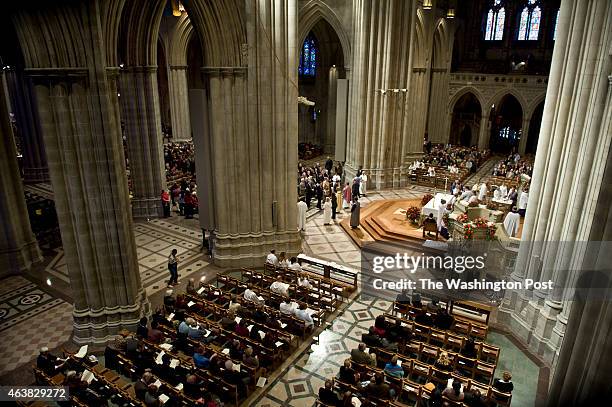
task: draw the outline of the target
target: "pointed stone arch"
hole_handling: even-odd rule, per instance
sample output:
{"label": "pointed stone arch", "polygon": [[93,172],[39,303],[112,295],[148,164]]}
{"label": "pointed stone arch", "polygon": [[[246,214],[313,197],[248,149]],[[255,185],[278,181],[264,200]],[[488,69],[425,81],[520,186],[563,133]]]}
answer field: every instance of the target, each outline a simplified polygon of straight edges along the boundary
{"label": "pointed stone arch", "polygon": [[463,96],[468,93],[472,93],[478,100],[480,104],[483,111],[483,115],[489,112],[485,112],[488,106],[485,102],[483,96],[480,91],[474,87],[470,86],[466,86],[454,94],[451,98],[448,105],[448,110],[451,114],[458,100]]}
{"label": "pointed stone arch", "polygon": [[518,102],[520,106],[522,111],[523,117],[528,117],[531,112],[528,108],[527,104],[523,96],[518,92],[515,89],[509,88],[498,91],[494,96],[490,98],[489,103],[489,107],[494,103],[497,107],[506,95],[512,95]]}
{"label": "pointed stone arch", "polygon": [[415,38],[416,40],[413,46],[414,52],[414,58],[413,67],[419,68],[423,68],[427,65],[426,46],[426,36],[422,10],[417,8],[416,31],[415,29],[416,34]]}
{"label": "pointed stone arch", "polygon": [[169,53],[167,53],[169,66],[183,66],[187,65],[187,49],[190,41],[194,33],[194,27],[187,13],[183,13],[170,36],[169,47]]}
{"label": "pointed stone arch", "polygon": [[298,44],[301,46],[309,33],[320,20],[324,20],[332,27],[339,39],[341,44],[345,62],[345,65],[349,66],[351,59],[351,49],[349,36],[342,27],[342,24],[333,10],[321,0],[311,0],[300,9],[298,15]]}

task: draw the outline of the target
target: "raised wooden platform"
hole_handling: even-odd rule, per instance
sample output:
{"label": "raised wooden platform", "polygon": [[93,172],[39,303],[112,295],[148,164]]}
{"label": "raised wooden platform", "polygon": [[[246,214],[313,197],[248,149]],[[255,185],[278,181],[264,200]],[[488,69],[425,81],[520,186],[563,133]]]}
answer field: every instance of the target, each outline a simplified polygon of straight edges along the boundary
{"label": "raised wooden platform", "polygon": [[[424,241],[428,239],[435,239],[435,236],[424,239],[422,235],[422,229],[416,227],[410,221],[406,219],[405,212],[400,213],[401,210],[405,210],[412,206],[421,207],[420,199],[398,199],[394,200],[383,200],[370,203],[365,207],[361,209],[360,224],[360,228],[352,229],[350,226],[350,217],[345,218],[340,224],[341,226],[356,244],[361,248],[365,245],[377,242],[389,243],[394,245],[401,246],[421,247]],[[439,236],[439,240],[444,241],[443,237]]]}

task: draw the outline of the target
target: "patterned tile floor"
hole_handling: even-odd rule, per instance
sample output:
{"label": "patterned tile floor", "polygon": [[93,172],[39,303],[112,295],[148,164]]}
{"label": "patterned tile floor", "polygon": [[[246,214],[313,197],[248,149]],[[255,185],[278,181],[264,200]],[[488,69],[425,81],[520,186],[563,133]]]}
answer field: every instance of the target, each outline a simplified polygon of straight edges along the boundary
{"label": "patterned tile floor", "polygon": [[[38,353],[38,349],[43,346],[54,348],[67,341],[70,337],[72,330],[72,305],[54,296],[37,285],[22,277],[17,276],[4,279],[0,287],[0,338],[2,345],[0,349],[0,376],[28,362]],[[24,338],[29,338],[25,342]]]}
{"label": "patterned tile floor", "polygon": [[[209,265],[208,258],[200,252],[202,233],[190,227],[176,224],[170,221],[159,219],[155,219],[148,222],[135,223],[134,232],[141,279],[148,296],[166,287],[166,281],[169,277],[167,269],[167,257],[172,249],[177,249],[180,262],[179,273],[182,279],[187,277]],[[59,250],[57,255],[44,271],[69,284],[69,279],[63,251]]]}

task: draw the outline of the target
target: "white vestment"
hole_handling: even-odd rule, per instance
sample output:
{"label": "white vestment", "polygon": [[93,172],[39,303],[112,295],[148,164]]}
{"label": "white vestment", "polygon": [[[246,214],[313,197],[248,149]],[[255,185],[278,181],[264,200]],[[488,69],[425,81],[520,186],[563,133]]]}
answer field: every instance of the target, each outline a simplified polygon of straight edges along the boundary
{"label": "white vestment", "polygon": [[446,208],[446,204],[439,203],[441,204],[438,205],[438,209],[437,226],[438,230],[441,230],[443,224],[443,219],[444,215],[448,212]]}
{"label": "white vestment", "polygon": [[298,230],[303,230],[305,229],[306,219],[306,213],[308,208],[306,203],[303,201],[301,201],[297,203],[298,209],[298,217],[297,221],[298,225]]}
{"label": "white vestment", "polygon": [[323,205],[324,212],[323,221],[324,224],[331,224],[332,209],[332,205],[330,201],[326,201]]}
{"label": "white vestment", "polygon": [[482,201],[486,198],[487,191],[487,187],[486,184],[483,183],[480,187],[480,189],[478,198],[481,202]]}
{"label": "white vestment", "polygon": [[284,283],[282,282],[276,281],[271,284],[270,289],[271,291],[276,293],[280,295],[288,296],[288,294],[289,284]]}
{"label": "white vestment", "polygon": [[501,194],[501,197],[505,199],[506,198],[508,194],[508,190],[506,186],[505,185],[501,185],[499,189]]}
{"label": "white vestment", "polygon": [[520,216],[518,213],[513,212],[509,212],[506,216],[503,223],[504,227],[506,231],[510,237],[515,237],[517,233],[519,228]]}
{"label": "white vestment", "polygon": [[296,263],[292,263],[289,265],[289,269],[294,271],[301,272],[302,272],[302,269],[299,263],[295,262]]}
{"label": "white vestment", "polygon": [[501,193],[499,188],[494,191],[494,199],[499,200],[501,197]]}
{"label": "white vestment", "polygon": [[518,208],[521,209],[526,209],[526,208],[528,201],[528,193],[523,191],[520,196]]}
{"label": "white vestment", "polygon": [[360,177],[360,188],[359,188],[361,196],[362,195],[366,195],[366,186],[367,180],[368,178],[366,174],[362,174]]}

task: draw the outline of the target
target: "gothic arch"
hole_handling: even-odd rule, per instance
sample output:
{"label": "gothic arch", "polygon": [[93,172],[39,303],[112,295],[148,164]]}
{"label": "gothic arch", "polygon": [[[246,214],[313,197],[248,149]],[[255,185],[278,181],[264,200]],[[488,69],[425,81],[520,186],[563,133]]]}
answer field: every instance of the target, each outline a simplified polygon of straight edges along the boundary
{"label": "gothic arch", "polygon": [[189,16],[195,30],[200,39],[204,53],[203,65],[211,67],[237,67],[246,65],[246,55],[243,56],[243,44],[247,44],[246,33],[246,25],[244,19],[244,6],[240,0],[211,1],[199,0],[185,0],[183,4]]}
{"label": "gothic arch", "polygon": [[426,51],[426,36],[423,18],[422,10],[417,8],[416,31],[416,40],[413,46],[414,52],[414,60],[413,67],[420,68],[424,68],[427,62]]}
{"label": "gothic arch", "polygon": [[170,41],[169,45],[170,53],[168,53],[168,62],[170,66],[183,66],[187,65],[187,50],[189,42],[194,32],[194,27],[187,13],[183,13],[179,20],[179,21],[170,34]]}
{"label": "gothic arch", "polygon": [[521,94],[515,90],[511,88],[508,89],[503,89],[498,92],[492,97],[490,98],[488,106],[490,107],[494,103],[497,107],[504,97],[508,95],[512,95],[518,102],[521,108],[524,118],[528,118],[532,112],[527,108],[527,103]]}
{"label": "gothic arch", "polygon": [[436,25],[433,37],[433,44],[432,67],[435,68],[445,68],[449,65],[451,44],[452,39],[450,29],[447,25],[447,21],[445,18],[441,18]]}
{"label": "gothic arch", "polygon": [[332,9],[320,0],[311,0],[300,9],[298,15],[298,44],[301,46],[309,33],[318,22],[322,19],[326,21],[332,28],[335,32],[339,39],[341,44],[346,66],[351,60],[351,50],[349,37],[342,27],[342,24]]}
{"label": "gothic arch", "polygon": [[160,23],[166,1],[162,0],[134,0],[126,4],[122,13],[119,28],[118,55],[120,63],[124,63],[128,66],[157,66],[157,51]]}
{"label": "gothic arch", "polygon": [[531,117],[532,115],[539,106],[539,105],[545,101],[546,93],[546,91],[545,91],[535,97],[528,105],[526,108],[525,114],[529,114],[528,115],[527,117]]}
{"label": "gothic arch", "polygon": [[451,115],[457,102],[461,97],[468,93],[472,93],[476,97],[480,104],[483,111],[482,114],[484,116],[489,114],[486,110],[491,105],[486,104],[482,95],[475,87],[469,86],[465,86],[467,87],[462,88],[456,93],[452,97],[449,102],[448,109],[448,113]]}

